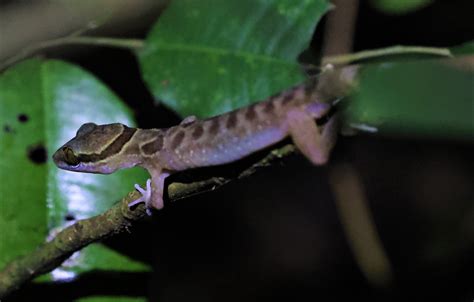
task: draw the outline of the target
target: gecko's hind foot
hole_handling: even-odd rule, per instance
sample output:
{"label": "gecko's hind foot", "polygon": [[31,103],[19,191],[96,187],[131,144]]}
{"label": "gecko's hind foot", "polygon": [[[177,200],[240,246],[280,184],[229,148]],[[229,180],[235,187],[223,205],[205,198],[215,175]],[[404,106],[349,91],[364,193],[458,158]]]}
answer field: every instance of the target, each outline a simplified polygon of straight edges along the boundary
{"label": "gecko's hind foot", "polygon": [[151,206],[151,196],[152,192],[151,185],[151,179],[148,179],[146,183],[146,189],[143,189],[140,185],[136,184],[135,183],[135,188],[142,196],[139,198],[129,203],[128,206],[130,208],[140,203],[144,202],[146,206],[146,211],[149,216],[151,215],[150,204]]}

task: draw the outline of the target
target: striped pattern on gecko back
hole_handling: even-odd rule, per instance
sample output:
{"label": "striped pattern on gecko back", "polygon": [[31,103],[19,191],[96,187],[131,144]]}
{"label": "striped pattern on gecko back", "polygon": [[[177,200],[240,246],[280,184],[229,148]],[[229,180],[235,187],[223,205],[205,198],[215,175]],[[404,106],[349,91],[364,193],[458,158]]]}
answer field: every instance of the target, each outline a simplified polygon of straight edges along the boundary
{"label": "striped pattern on gecko back", "polygon": [[162,167],[169,170],[182,170],[190,168],[223,164],[235,161],[281,140],[288,135],[288,124],[286,120],[287,113],[292,110],[300,110],[313,111],[317,117],[322,116],[329,108],[329,104],[313,103],[307,93],[304,84],[282,93],[271,97],[266,101],[253,104],[245,108],[235,110],[231,112],[204,120],[191,119],[185,120],[179,125],[170,128],[155,136],[145,143],[141,142],[141,151],[144,157],[155,157]]}

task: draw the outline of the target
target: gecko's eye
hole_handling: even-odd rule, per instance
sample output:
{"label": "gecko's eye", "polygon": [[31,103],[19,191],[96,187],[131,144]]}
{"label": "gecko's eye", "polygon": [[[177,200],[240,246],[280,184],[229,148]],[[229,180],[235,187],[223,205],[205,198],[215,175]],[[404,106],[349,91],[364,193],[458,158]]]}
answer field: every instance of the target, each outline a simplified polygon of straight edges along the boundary
{"label": "gecko's eye", "polygon": [[64,157],[64,161],[69,165],[71,166],[75,166],[79,164],[80,161],[79,160],[74,153],[72,149],[68,147],[64,147],[63,150]]}

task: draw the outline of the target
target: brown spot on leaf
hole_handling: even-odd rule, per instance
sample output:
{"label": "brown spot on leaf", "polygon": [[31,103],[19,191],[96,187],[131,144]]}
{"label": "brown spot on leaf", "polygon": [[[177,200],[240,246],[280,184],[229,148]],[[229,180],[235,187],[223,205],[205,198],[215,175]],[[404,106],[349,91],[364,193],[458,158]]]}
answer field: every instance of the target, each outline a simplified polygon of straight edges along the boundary
{"label": "brown spot on leaf", "polygon": [[46,163],[47,159],[47,153],[45,148],[43,144],[39,144],[31,146],[29,146],[27,151],[28,157],[33,163],[38,164],[42,164]]}
{"label": "brown spot on leaf", "polygon": [[9,133],[13,132],[13,130],[10,125],[4,125],[3,130],[5,131],[3,132]]}
{"label": "brown spot on leaf", "polygon": [[72,221],[76,220],[76,219],[75,215],[71,213],[67,213],[64,217],[64,220],[67,221]]}
{"label": "brown spot on leaf", "polygon": [[18,118],[18,120],[22,123],[26,123],[29,119],[28,115],[27,115],[23,113],[21,114],[19,114],[17,118]]}

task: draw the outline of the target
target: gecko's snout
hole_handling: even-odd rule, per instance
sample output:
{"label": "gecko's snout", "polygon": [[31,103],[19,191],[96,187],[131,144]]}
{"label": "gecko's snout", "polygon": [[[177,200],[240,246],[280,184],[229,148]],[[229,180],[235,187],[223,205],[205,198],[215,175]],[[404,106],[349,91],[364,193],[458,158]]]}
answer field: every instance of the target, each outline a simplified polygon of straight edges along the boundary
{"label": "gecko's snout", "polygon": [[80,161],[79,160],[72,149],[68,147],[64,146],[59,149],[53,154],[53,160],[57,166],[64,169],[65,168],[70,168],[78,165]]}
{"label": "gecko's snout", "polygon": [[64,163],[62,159],[62,151],[63,150],[59,149],[53,154],[52,158],[54,163],[59,167],[60,167],[65,164]]}

